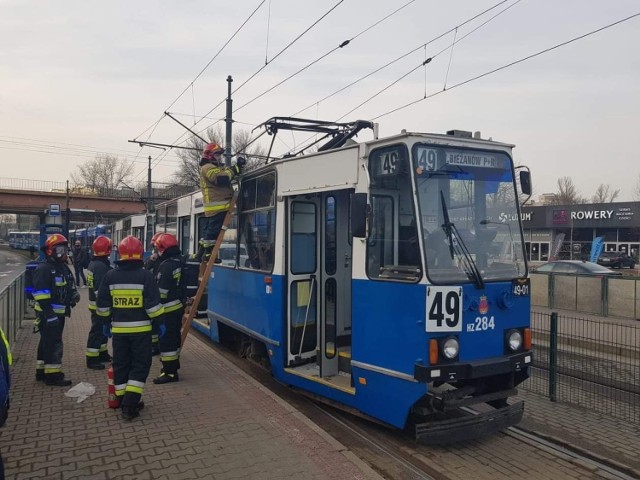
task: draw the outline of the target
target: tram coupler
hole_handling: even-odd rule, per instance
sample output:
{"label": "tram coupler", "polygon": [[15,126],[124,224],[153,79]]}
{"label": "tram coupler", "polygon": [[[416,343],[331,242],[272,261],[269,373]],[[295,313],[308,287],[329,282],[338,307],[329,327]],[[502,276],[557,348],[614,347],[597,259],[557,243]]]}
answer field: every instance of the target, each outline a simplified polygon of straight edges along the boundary
{"label": "tram coupler", "polygon": [[448,411],[462,407],[467,407],[476,404],[494,402],[517,394],[517,389],[511,389],[501,390],[484,394],[472,396],[477,390],[475,386],[468,385],[460,388],[441,391],[431,391],[412,407],[412,413],[423,416]]}

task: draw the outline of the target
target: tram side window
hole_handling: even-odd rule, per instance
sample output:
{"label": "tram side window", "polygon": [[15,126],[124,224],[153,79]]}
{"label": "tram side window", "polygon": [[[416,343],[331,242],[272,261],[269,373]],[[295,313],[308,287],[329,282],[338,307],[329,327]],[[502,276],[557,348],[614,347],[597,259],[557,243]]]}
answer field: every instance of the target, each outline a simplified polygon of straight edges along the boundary
{"label": "tram side window", "polygon": [[240,252],[246,252],[246,256],[240,255],[240,268],[264,271],[271,271],[274,265],[275,221],[275,173],[271,172],[259,177],[242,181],[240,196],[241,200],[238,228],[240,240]]}
{"label": "tram side window", "polygon": [[414,208],[408,151],[404,143],[371,151],[369,158],[369,170],[371,174],[371,206],[370,229],[367,246],[367,273],[370,278],[377,279],[411,281],[418,281],[422,270]]}

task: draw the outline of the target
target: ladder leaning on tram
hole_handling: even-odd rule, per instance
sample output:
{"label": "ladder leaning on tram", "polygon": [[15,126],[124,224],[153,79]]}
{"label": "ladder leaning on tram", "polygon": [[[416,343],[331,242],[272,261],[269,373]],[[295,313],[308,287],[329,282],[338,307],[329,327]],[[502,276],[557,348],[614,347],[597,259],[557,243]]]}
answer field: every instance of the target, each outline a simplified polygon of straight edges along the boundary
{"label": "ladder leaning on tram", "polygon": [[[184,314],[182,319],[181,348],[183,347],[186,338],[190,330],[193,319],[197,313],[198,307],[206,289],[216,260],[226,231],[233,217],[233,213],[237,198],[238,192],[235,191],[229,204],[229,208],[224,219],[222,228],[216,240],[215,245],[207,261],[201,261],[198,282],[198,288],[194,297],[188,299]],[[202,257],[206,260],[206,255]]]}

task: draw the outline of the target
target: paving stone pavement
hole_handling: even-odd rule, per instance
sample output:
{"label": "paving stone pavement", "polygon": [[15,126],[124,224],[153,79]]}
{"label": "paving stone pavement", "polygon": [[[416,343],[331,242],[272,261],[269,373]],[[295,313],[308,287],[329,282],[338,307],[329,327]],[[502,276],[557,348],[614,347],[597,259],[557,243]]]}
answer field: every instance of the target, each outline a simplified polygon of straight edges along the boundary
{"label": "paving stone pavement", "polygon": [[150,381],[160,370],[160,361],[156,356],[144,393],[145,407],[139,418],[131,422],[121,420],[117,412],[107,408],[107,371],[86,370],[84,353],[90,320],[87,308],[87,290],[83,288],[81,302],[74,310],[65,327],[63,369],[74,385],[81,381],[93,384],[97,392],[82,403],[63,395],[67,388],[49,387],[35,381],[35,354],[38,336],[31,333],[31,321],[25,321],[12,348],[14,358],[12,400],[8,424],[0,430],[0,446],[8,479],[220,479],[377,479],[382,478],[323,430],[220,356],[195,335],[189,337],[181,358],[180,382],[166,385],[155,385]]}
{"label": "paving stone pavement", "polygon": [[525,412],[522,422],[517,426],[558,441],[568,446],[573,447],[597,457],[632,470],[634,477],[640,478],[640,426],[632,423],[574,405],[560,402],[552,402],[545,397],[520,388],[518,398],[525,401]]}

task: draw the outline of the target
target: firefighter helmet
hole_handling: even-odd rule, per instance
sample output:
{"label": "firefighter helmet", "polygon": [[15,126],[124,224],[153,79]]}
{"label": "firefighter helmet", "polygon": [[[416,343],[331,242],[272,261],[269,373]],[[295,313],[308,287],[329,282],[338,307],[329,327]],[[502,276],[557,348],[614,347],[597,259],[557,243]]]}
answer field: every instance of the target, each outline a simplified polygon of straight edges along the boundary
{"label": "firefighter helmet", "polygon": [[178,246],[177,238],[172,234],[167,233],[163,233],[156,241],[156,245],[158,252],[162,255],[167,248]]}
{"label": "firefighter helmet", "polygon": [[142,260],[143,252],[143,246],[140,240],[133,236],[129,235],[120,242],[118,246],[118,252],[120,261]]}
{"label": "firefighter helmet", "polygon": [[205,146],[203,151],[202,158],[204,160],[211,161],[215,161],[214,154],[222,154],[224,150],[221,146],[215,143],[210,143]]}
{"label": "firefighter helmet", "polygon": [[97,237],[94,241],[92,245],[93,253],[94,251],[94,256],[107,256],[111,254],[112,248],[112,243],[111,239],[103,235]]}
{"label": "firefighter helmet", "polygon": [[[62,259],[62,257],[66,255],[66,249],[68,246],[68,242],[67,238],[63,234],[56,233],[47,237],[44,246],[45,254],[48,256],[55,256],[56,259]],[[56,246],[64,246],[64,249],[55,249]]]}
{"label": "firefighter helmet", "polygon": [[155,247],[155,243],[158,239],[164,232],[157,232],[152,236],[151,241],[151,245]]}

